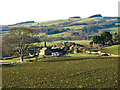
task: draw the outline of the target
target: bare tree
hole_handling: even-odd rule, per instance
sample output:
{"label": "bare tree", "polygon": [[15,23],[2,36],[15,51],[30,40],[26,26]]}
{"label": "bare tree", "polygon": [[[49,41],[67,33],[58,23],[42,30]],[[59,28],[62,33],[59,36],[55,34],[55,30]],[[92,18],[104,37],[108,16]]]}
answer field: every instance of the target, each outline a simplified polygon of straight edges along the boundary
{"label": "bare tree", "polygon": [[3,41],[6,42],[8,46],[9,46],[13,49],[12,52],[17,52],[18,53],[20,58],[20,62],[23,62],[23,57],[27,49],[31,44],[32,43],[36,41],[38,39],[32,36],[35,34],[37,34],[35,31],[35,30],[23,27],[14,27],[16,28],[12,28],[9,32],[9,37]]}

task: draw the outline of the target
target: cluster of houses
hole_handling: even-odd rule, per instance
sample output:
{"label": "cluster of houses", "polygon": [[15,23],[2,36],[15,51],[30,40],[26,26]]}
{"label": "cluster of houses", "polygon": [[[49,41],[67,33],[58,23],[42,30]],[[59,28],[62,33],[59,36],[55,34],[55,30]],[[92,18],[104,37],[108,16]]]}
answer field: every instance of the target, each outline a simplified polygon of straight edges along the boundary
{"label": "cluster of houses", "polygon": [[29,56],[41,55],[45,55],[58,56],[64,55],[70,52],[72,53],[76,53],[81,52],[77,49],[84,48],[84,46],[79,44],[76,44],[71,42],[57,43],[56,45],[48,46],[47,47],[46,42],[44,42],[44,47],[41,47],[39,50],[38,48],[39,52],[39,53],[37,53],[38,51],[34,50],[30,50],[32,51],[28,50],[30,51]]}
{"label": "cluster of houses", "polygon": [[[59,43],[57,45],[54,46],[51,46],[51,47],[47,47],[46,42],[44,42],[44,47],[40,51],[39,55],[51,55],[51,56],[60,56],[60,55],[63,55],[69,52],[78,53],[78,50],[77,50],[78,47],[85,47],[79,44],[76,45],[74,45],[74,43],[71,43],[71,45],[69,45],[69,48],[67,50],[64,49],[68,47],[67,44],[70,44],[69,42]],[[76,46],[77,48],[75,49]],[[73,45],[72,45],[73,44]]]}
{"label": "cluster of houses", "polygon": [[[95,54],[99,54],[103,55],[104,54],[105,56],[105,53],[103,53],[99,50],[86,51],[85,49],[87,49],[85,48],[89,46],[85,45],[76,44],[72,42],[56,43],[58,44],[51,46],[47,46],[46,44],[48,43],[44,42],[44,47],[42,47],[39,49],[39,53],[36,54],[35,51],[32,55],[31,53],[28,55],[32,56],[37,55],[44,56],[45,55],[56,56],[60,56],[64,55],[68,53],[78,53],[83,52],[81,53]],[[104,45],[100,44],[97,44],[97,47],[101,47]],[[96,44],[93,44],[93,46],[96,46]],[[110,43],[109,43],[110,45],[112,44]]]}

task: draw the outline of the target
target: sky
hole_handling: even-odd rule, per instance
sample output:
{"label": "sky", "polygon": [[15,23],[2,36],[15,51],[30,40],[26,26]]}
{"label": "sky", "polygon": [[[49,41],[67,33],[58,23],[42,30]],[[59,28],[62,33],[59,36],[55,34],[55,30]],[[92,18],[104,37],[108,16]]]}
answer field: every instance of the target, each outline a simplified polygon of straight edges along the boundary
{"label": "sky", "polygon": [[82,18],[86,18],[95,14],[101,14],[103,16],[118,16],[118,3],[120,0],[1,0],[0,3],[0,12],[1,10],[0,19],[0,25],[8,25],[17,23],[27,21],[33,21],[37,22],[46,21],[55,20],[64,19],[68,19],[69,17],[76,16],[80,16]]}

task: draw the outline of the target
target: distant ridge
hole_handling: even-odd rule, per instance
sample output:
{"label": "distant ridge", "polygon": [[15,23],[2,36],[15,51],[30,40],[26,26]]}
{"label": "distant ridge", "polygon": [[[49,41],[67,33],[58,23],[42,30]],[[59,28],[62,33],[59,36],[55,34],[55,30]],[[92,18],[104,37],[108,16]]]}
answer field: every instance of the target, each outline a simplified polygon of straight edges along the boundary
{"label": "distant ridge", "polygon": [[79,16],[72,16],[74,17],[69,17],[72,18],[82,18]]}
{"label": "distant ridge", "polygon": [[120,19],[120,17],[103,17],[106,19]]}
{"label": "distant ridge", "polygon": [[102,15],[100,14],[95,14],[97,15],[93,15],[87,18],[99,17],[102,17]]}
{"label": "distant ridge", "polygon": [[11,26],[23,24],[30,23],[34,23],[34,21],[25,21],[27,22],[22,22],[11,25],[8,26]]}
{"label": "distant ridge", "polygon": [[34,23],[34,21],[28,21],[24,22],[16,23],[17,24],[21,24],[30,23]]}

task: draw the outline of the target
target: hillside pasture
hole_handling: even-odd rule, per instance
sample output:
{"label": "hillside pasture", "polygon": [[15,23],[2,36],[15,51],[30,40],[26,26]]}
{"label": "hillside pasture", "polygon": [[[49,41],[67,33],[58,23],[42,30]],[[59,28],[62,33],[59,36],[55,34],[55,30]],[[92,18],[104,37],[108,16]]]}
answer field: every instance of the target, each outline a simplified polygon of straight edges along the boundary
{"label": "hillside pasture", "polygon": [[[31,23],[27,23],[23,25],[24,24],[16,25],[15,26],[15,27],[19,27],[24,26],[24,27],[37,26],[45,26],[54,25],[62,23],[68,22],[68,19],[65,19],[61,20],[55,20],[47,21],[39,22]],[[11,27],[13,27],[12,25]]]}
{"label": "hillside pasture", "polygon": [[86,25],[79,25],[77,26],[68,26],[63,28],[69,28],[74,30],[81,29]]}
{"label": "hillside pasture", "polygon": [[65,32],[61,33],[49,35],[46,36],[50,37],[64,37],[71,36],[71,33]]}
{"label": "hillside pasture", "polygon": [[[92,40],[70,40],[66,41],[62,41],[65,42],[73,42],[79,44],[90,44],[88,43]],[[57,41],[56,40],[56,42],[57,42]]]}
{"label": "hillside pasture", "polygon": [[82,23],[85,22],[83,23],[87,22],[98,21],[102,19],[102,17],[96,17],[92,18],[84,18],[78,21],[75,22],[78,23]]}
{"label": "hillside pasture", "polygon": [[120,55],[120,51],[119,48],[120,50],[120,45],[112,45],[114,46],[104,47],[102,51],[108,53],[118,55]]}
{"label": "hillside pasture", "polygon": [[118,27],[115,27],[111,28],[101,29],[104,31],[108,31],[114,34],[115,33],[117,33],[119,29]]}

